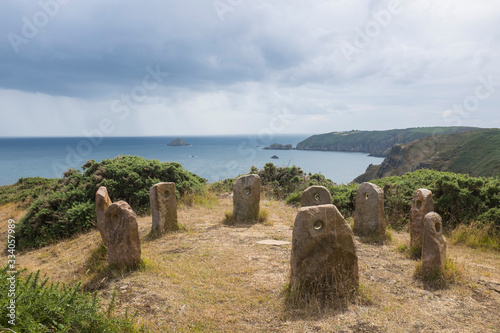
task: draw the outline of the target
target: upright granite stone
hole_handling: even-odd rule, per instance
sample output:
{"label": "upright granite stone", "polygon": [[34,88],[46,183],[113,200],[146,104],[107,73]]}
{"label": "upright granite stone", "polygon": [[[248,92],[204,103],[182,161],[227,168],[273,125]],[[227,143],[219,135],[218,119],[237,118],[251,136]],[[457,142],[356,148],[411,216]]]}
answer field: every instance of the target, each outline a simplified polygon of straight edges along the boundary
{"label": "upright granite stone", "polygon": [[361,236],[375,236],[382,240],[385,236],[386,222],[384,208],[384,193],[382,189],[375,184],[364,182],[359,187],[356,194],[354,218],[354,234]]}
{"label": "upright granite stone", "polygon": [[417,190],[414,196],[413,202],[410,214],[410,223],[409,227],[410,235],[410,245],[412,248],[421,249],[422,247],[423,228],[424,228],[423,222],[425,217],[427,213],[434,211],[434,204],[432,195],[432,191],[422,188]]}
{"label": "upright granite stone", "polygon": [[442,233],[442,219],[438,213],[431,212],[426,214],[423,220],[423,231],[422,254],[422,271],[424,275],[436,272],[442,272],[446,261],[446,241]]}
{"label": "upright granite stone", "polygon": [[300,208],[295,220],[292,237],[291,268],[291,278],[290,283],[292,290],[331,292],[342,294],[354,291],[357,287],[359,282],[358,267],[358,259],[352,230],[334,205],[326,205],[312,206]]}
{"label": "upright granite stone", "polygon": [[247,222],[258,220],[260,199],[260,189],[261,185],[260,176],[253,174],[241,176],[235,180],[233,188],[233,216],[236,222]]}
{"label": "upright granite stone", "polygon": [[313,206],[319,205],[332,204],[332,198],[330,193],[326,187],[322,186],[311,186],[304,190],[302,194],[301,205],[302,207]]}
{"label": "upright granite stone", "polygon": [[150,201],[152,216],[152,225],[151,234],[160,235],[167,231],[178,230],[177,215],[176,186],[174,182],[164,182],[156,184],[150,188],[149,192],[150,196]]}
{"label": "upright granite stone", "polygon": [[119,201],[109,206],[105,213],[105,218],[104,231],[108,244],[107,248],[109,265],[114,265],[122,267],[127,266],[132,267],[141,262],[141,249],[137,222],[135,214],[129,204],[124,201]]}
{"label": "upright granite stone", "polygon": [[109,197],[106,186],[101,186],[96,193],[95,199],[95,203],[97,220],[97,226],[102,238],[104,245],[107,246],[107,240],[105,236],[104,230],[105,216],[105,212],[112,203]]}

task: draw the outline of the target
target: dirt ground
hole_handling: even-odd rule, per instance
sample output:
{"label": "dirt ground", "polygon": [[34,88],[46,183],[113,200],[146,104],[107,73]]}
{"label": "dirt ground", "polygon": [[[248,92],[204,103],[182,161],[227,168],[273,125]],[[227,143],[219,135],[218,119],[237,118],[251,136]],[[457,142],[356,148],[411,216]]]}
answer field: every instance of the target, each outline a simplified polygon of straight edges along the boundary
{"label": "dirt ground", "polygon": [[[284,291],[288,280],[291,245],[263,245],[256,242],[269,239],[291,242],[293,223],[297,210],[278,201],[263,199],[260,207],[268,211],[269,218],[265,224],[232,226],[221,225],[225,212],[231,211],[232,203],[230,197],[225,197],[212,207],[186,207],[179,210],[179,220],[184,229],[151,241],[145,238],[151,227],[151,216],[138,218],[145,268],[119,276],[99,278],[86,263],[92,252],[99,246],[100,236],[96,230],[42,249],[19,254],[17,258],[18,265],[31,271],[39,270],[53,282],[60,281],[71,284],[81,280],[90,289],[96,289],[106,304],[116,290],[117,307],[114,314],[137,312],[136,322],[149,328],[151,332],[500,332],[500,253],[483,251],[448,244],[448,256],[458,264],[463,276],[462,282],[441,290],[425,290],[422,283],[413,279],[416,262],[397,251],[398,244],[409,243],[409,233],[392,231],[393,242],[386,245],[365,244],[356,239],[358,249],[361,292],[361,301],[350,304],[348,309],[296,310],[289,310],[285,305]],[[4,239],[7,220],[13,214],[19,219],[20,212],[10,207],[0,207],[0,233]]]}

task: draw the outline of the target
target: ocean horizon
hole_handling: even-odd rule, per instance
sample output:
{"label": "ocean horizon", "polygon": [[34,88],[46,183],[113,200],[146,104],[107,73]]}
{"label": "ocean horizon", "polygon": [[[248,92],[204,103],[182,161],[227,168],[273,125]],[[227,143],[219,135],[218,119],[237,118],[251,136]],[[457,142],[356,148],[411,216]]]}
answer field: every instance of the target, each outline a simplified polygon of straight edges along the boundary
{"label": "ocean horizon", "polygon": [[[81,170],[81,166],[87,161],[93,159],[99,162],[105,159],[111,159],[121,155],[135,155],[150,159],[157,159],[163,162],[177,162],[182,164],[184,168],[212,182],[238,176],[249,172],[252,165],[261,168],[270,161],[278,166],[290,166],[295,165],[306,172],[321,173],[336,183],[348,183],[365,171],[369,164],[380,164],[383,158],[369,156],[365,153],[292,150],[267,150],[263,148],[274,143],[291,144],[295,147],[297,143],[307,138],[310,134],[280,134],[270,136],[252,135],[132,137],[107,137],[103,138],[93,137],[42,137],[0,138],[0,185],[14,184],[19,178],[31,177],[60,178],[63,172],[70,168]],[[167,144],[178,137],[186,141],[191,146],[168,146]],[[271,159],[274,154],[279,159]]]}

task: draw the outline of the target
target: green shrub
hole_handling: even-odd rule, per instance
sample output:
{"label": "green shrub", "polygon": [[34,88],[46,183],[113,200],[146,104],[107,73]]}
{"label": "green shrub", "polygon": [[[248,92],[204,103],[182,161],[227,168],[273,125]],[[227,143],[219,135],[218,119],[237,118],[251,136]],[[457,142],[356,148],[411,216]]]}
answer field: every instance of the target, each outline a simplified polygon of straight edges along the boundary
{"label": "green shrub", "polygon": [[295,192],[293,193],[292,193],[285,199],[286,204],[297,207],[301,205],[302,192]]}
{"label": "green shrub", "polygon": [[[127,317],[123,318],[112,317],[111,312],[102,310],[96,294],[81,293],[79,284],[72,287],[60,284],[49,284],[47,279],[40,281],[40,273],[30,274],[25,278],[22,272],[16,275],[15,307],[16,317],[14,326],[7,315],[11,312],[7,307],[13,297],[8,298],[10,281],[6,279],[11,277],[6,267],[0,271],[0,293],[5,296],[0,299],[0,327],[12,329],[17,332],[138,332],[131,319]],[[111,303],[108,310],[112,309]]]}
{"label": "green shrub", "polygon": [[500,223],[500,179],[495,177],[486,178],[482,177],[477,178],[466,175],[429,170],[418,170],[399,177],[389,177],[372,181],[383,188],[385,193],[385,205],[386,213],[391,224],[400,221],[408,220],[413,200],[414,193],[420,188],[426,188],[432,191],[435,205],[435,211],[443,217],[443,226],[450,230],[461,224],[469,224],[473,221],[477,220],[487,223],[492,223],[498,227]]}
{"label": "green shrub", "polygon": [[[333,182],[320,174],[307,174],[299,167],[294,166],[290,167],[278,167],[271,163],[266,163],[263,169],[259,170],[256,167],[252,167],[251,173],[259,175],[263,187],[269,191],[274,198],[281,200],[285,200],[290,197],[290,204],[296,204],[298,197],[296,193],[300,193],[308,187],[314,185],[320,185],[329,188],[333,186]],[[292,194],[296,194],[293,197]]]}
{"label": "green shrub", "polygon": [[[249,173],[259,175],[263,189],[266,193],[279,200],[285,200],[289,204],[299,206],[302,193],[308,186],[319,185],[332,189],[334,183],[323,175],[319,174],[306,174],[301,168],[296,166],[288,167],[278,167],[271,163],[266,163],[264,167],[260,170],[252,166]],[[210,190],[218,194],[231,192],[236,178],[227,179],[210,184]]]}
{"label": "green shrub", "polygon": [[230,179],[221,180],[210,184],[209,189],[212,192],[219,195],[225,193],[232,192],[233,185],[235,180],[235,178],[228,178]]}
{"label": "green shrub", "polygon": [[339,210],[344,217],[350,217],[354,213],[355,207],[355,199],[357,190],[360,185],[352,183],[350,184],[345,184],[338,186],[334,186],[331,188],[329,188],[330,192],[332,195],[332,199],[333,203]]}
{"label": "green shrub", "polygon": [[115,202],[121,200],[127,201],[138,215],[149,213],[149,188],[158,182],[175,182],[177,191],[181,198],[187,193],[201,193],[205,191],[206,180],[183,169],[180,164],[146,159],[136,156],[120,156],[114,159],[107,159],[99,163],[93,160],[87,162],[83,167],[83,172],[71,169],[65,172],[63,178],[52,184],[50,190],[40,197],[29,207],[28,212],[19,223],[16,231],[18,249],[43,246],[60,239],[69,237],[77,233],[86,231],[95,226],[95,193],[100,186],[106,186],[111,199]]}
{"label": "green shrub", "polygon": [[478,221],[480,221],[486,223],[490,223],[494,225],[496,225],[500,232],[500,208],[491,208],[484,213],[480,215],[479,214]]}
{"label": "green shrub", "polygon": [[[500,177],[472,177],[466,175],[422,169],[400,176],[388,177],[371,181],[384,189],[385,212],[389,223],[394,229],[401,229],[408,223],[414,195],[417,189],[426,188],[432,191],[435,205],[435,211],[442,216],[444,229],[451,230],[461,225],[468,225],[474,221],[478,221],[485,225],[491,225],[489,235],[497,240],[500,232]],[[297,185],[285,183],[296,175],[288,168],[277,168],[271,165],[267,165],[264,169],[257,172],[268,183],[272,180],[273,191],[279,197],[281,193],[287,193],[286,202],[292,205],[299,205],[302,191],[309,185],[322,185],[327,187],[332,195],[332,200],[344,217],[352,216],[355,209],[355,197],[359,185],[354,183],[337,186],[327,180],[321,175],[306,175],[301,172],[297,175],[303,177]],[[282,175],[287,172],[292,172],[289,176]],[[280,185],[284,183],[284,188]]]}
{"label": "green shrub", "polygon": [[21,204],[21,206],[26,207],[30,205],[35,200],[42,195],[48,192],[58,181],[58,179],[47,179],[39,177],[32,177],[28,178],[21,178],[14,184],[10,185],[0,186],[0,205],[2,205],[11,202],[15,202]]}

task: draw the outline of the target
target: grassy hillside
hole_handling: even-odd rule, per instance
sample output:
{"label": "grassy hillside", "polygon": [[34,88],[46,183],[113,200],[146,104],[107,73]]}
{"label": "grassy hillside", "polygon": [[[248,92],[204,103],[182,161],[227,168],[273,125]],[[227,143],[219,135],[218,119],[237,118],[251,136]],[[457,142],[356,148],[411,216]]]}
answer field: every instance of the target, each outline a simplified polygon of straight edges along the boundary
{"label": "grassy hillside", "polygon": [[398,129],[382,131],[363,131],[335,132],[324,134],[314,135],[297,144],[297,150],[316,150],[333,151],[364,152],[369,153],[374,156],[385,156],[389,153],[389,149],[396,144],[406,144],[425,137],[443,134],[449,134],[466,132],[480,130],[479,128],[467,127],[426,127],[424,128],[418,128]]}
{"label": "grassy hillside", "polygon": [[467,174],[474,176],[500,176],[500,129],[487,129],[478,131],[446,135],[440,135],[427,137],[403,146],[394,146],[389,154],[380,166],[370,166],[365,173],[354,180],[359,182],[391,176],[399,176],[418,169],[429,169]]}

